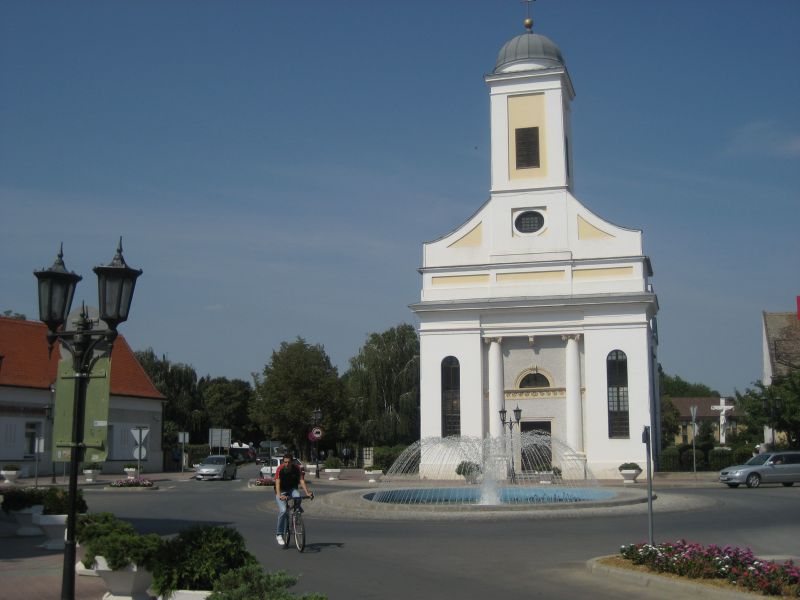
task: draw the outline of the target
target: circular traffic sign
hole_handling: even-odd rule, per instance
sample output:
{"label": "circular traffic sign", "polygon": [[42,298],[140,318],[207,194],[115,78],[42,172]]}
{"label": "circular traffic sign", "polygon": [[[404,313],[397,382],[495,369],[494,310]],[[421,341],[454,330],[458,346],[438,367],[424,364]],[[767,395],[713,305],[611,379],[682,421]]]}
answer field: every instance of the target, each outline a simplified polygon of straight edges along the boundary
{"label": "circular traffic sign", "polygon": [[133,451],[133,458],[135,459],[144,460],[147,455],[147,450],[145,446],[134,446]]}
{"label": "circular traffic sign", "polygon": [[316,441],[320,440],[323,436],[323,431],[321,427],[315,426],[309,432],[308,438],[312,441]]}

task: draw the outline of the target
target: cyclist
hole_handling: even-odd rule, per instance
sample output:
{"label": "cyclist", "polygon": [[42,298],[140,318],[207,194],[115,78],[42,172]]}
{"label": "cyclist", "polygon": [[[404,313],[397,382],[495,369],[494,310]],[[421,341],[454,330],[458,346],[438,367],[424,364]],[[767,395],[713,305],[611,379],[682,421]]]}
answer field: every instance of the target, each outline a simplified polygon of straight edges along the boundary
{"label": "cyclist", "polygon": [[304,471],[299,465],[295,464],[291,453],[286,453],[283,457],[282,461],[275,473],[275,482],[276,500],[279,511],[276,528],[276,537],[278,544],[283,545],[283,533],[285,528],[287,515],[288,497],[301,497],[298,487],[302,488],[306,495],[313,499],[313,494],[309,491],[304,478]]}

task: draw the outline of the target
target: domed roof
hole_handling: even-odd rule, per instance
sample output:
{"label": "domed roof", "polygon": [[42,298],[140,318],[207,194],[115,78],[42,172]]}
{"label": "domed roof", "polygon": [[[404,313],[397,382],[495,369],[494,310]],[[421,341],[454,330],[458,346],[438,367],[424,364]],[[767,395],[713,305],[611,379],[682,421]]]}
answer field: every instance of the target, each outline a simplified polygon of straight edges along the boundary
{"label": "domed roof", "polygon": [[[523,70],[561,66],[565,66],[565,62],[559,49],[553,41],[543,35],[527,32],[512,38],[503,46],[499,53],[494,71],[496,73],[518,70]],[[518,67],[514,68],[515,63]]]}

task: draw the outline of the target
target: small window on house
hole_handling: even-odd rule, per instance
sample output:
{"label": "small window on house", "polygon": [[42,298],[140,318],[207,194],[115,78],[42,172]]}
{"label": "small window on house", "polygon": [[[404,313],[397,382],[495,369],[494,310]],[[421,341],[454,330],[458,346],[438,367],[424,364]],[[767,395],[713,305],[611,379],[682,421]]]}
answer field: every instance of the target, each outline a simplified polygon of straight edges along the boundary
{"label": "small window on house", "polygon": [[608,418],[608,431],[609,438],[627,439],[630,437],[629,430],[629,402],[628,391],[627,358],[624,352],[614,349],[607,357]]}
{"label": "small window on house", "polygon": [[540,212],[534,211],[526,211],[521,213],[515,218],[514,225],[517,231],[524,234],[534,233],[542,229],[544,222],[544,217]]}
{"label": "small window on house", "polygon": [[25,427],[25,456],[33,456],[36,452],[37,438],[39,437],[40,423],[36,422],[26,422]]}
{"label": "small window on house", "polygon": [[528,388],[535,388],[550,387],[550,383],[546,376],[545,376],[537,372],[535,373],[530,373],[524,376],[519,385],[519,389]]}
{"label": "small window on house", "polygon": [[526,128],[520,128],[515,130],[516,164],[516,169],[531,168],[536,168],[540,167],[539,143],[539,127],[528,127]]}

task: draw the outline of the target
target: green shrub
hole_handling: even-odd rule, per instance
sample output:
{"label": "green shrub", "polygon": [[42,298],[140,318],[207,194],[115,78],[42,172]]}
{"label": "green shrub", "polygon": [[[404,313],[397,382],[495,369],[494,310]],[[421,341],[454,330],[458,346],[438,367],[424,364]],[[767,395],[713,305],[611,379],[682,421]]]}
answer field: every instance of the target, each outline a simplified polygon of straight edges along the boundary
{"label": "green shrub", "polygon": [[[132,534],[136,532],[131,524],[116,517],[113,513],[107,512],[95,513],[78,515],[76,521],[75,538],[78,543],[82,545],[87,545],[91,540],[113,534]],[[88,563],[87,568],[91,568],[91,563]]]}
{"label": "green shrub", "polygon": [[155,534],[141,535],[136,533],[114,532],[109,534],[91,539],[87,544],[85,557],[83,562],[85,566],[94,565],[96,556],[103,556],[112,570],[120,570],[131,564],[141,566],[148,570],[152,571],[156,563],[164,543],[161,537]]}
{"label": "green shrub", "polygon": [[[51,487],[45,492],[43,500],[43,514],[48,515],[62,515],[68,513],[69,503],[69,495],[67,490]],[[82,490],[77,490],[76,503],[76,512],[81,513],[87,512],[88,508],[83,496]]]}
{"label": "green shrub", "polygon": [[720,470],[735,464],[735,457],[733,451],[728,448],[718,447],[720,448],[714,448],[708,452],[708,462],[710,470]]}
{"label": "green shrub", "polygon": [[394,446],[376,446],[373,450],[373,466],[386,472],[391,467],[399,456],[406,450],[406,446],[402,445],[398,445]]}
{"label": "green shrub", "polygon": [[19,465],[15,464],[5,464],[1,467],[3,471],[19,471],[20,469]]}
{"label": "green shrub", "polygon": [[12,488],[3,492],[2,510],[6,513],[13,511],[18,511],[38,505],[43,505],[45,490],[37,488]]}
{"label": "green shrub", "polygon": [[673,445],[664,449],[659,456],[659,470],[663,472],[674,471],[679,471],[681,467],[680,464],[680,456],[679,449]]}
{"label": "green shrub", "polygon": [[222,574],[215,583],[213,592],[207,600],[287,600],[299,598],[306,600],[325,600],[326,596],[319,594],[307,594],[300,596],[296,596],[287,590],[296,584],[298,578],[281,571],[270,573],[264,572],[260,566],[253,564]]}
{"label": "green shrub", "polygon": [[169,597],[176,589],[199,590],[211,590],[221,574],[245,566],[257,563],[255,557],[246,550],[244,538],[237,530],[226,527],[218,526],[199,525],[180,532],[177,536],[165,542],[161,551],[161,556],[153,570],[154,580],[152,589],[164,597]]}
{"label": "green shrub", "polygon": [[343,463],[338,457],[334,456],[330,456],[325,459],[324,464],[325,469],[340,469]]}
{"label": "green shrub", "polygon": [[625,462],[618,467],[619,471],[628,470],[637,470],[641,471],[642,470],[640,466],[636,463],[632,462]]}
{"label": "green shrub", "polygon": [[100,470],[101,468],[101,464],[96,462],[88,462],[90,463],[85,463],[83,466],[83,470]]}
{"label": "green shrub", "polygon": [[[691,451],[691,449],[682,453],[680,461],[682,469],[691,471],[695,465],[698,470],[702,470],[706,465],[704,453],[700,450]],[[696,460],[696,466],[693,462],[693,457],[692,459],[693,452]]]}
{"label": "green shrub", "polygon": [[741,447],[737,448],[733,451],[734,455],[734,464],[741,465],[745,463],[753,457],[754,453],[753,449],[748,446],[746,447]]}

